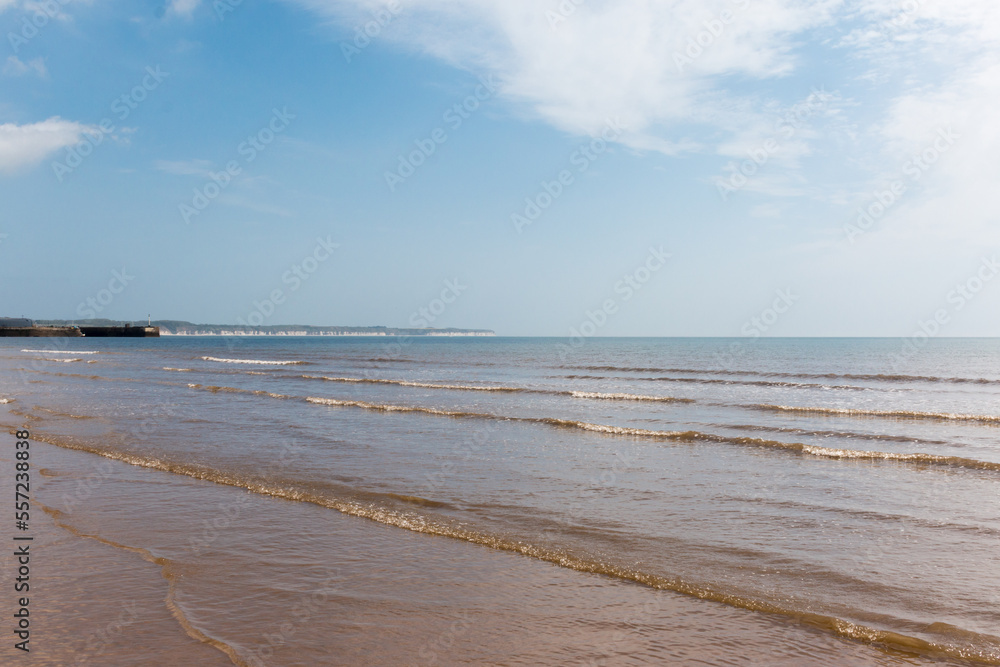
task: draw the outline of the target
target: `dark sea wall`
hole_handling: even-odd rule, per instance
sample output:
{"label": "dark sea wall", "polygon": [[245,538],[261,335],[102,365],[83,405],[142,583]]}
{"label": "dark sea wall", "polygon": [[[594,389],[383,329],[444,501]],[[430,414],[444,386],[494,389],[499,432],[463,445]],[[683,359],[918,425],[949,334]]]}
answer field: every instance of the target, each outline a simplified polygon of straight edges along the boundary
{"label": "dark sea wall", "polygon": [[79,328],[73,327],[49,327],[45,326],[41,327],[0,327],[0,337],[80,337],[84,335]]}

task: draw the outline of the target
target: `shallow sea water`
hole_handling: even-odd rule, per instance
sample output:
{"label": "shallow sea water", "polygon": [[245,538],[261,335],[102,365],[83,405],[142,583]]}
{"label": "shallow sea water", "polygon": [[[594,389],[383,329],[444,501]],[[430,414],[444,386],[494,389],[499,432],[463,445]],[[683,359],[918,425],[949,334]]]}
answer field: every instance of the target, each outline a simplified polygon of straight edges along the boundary
{"label": "shallow sea water", "polygon": [[274,339],[163,338],[156,340],[0,340],[0,424],[31,428],[39,604],[32,664],[859,664],[1000,664],[1000,341],[935,340],[900,365],[898,340],[593,339],[561,356],[556,339]]}

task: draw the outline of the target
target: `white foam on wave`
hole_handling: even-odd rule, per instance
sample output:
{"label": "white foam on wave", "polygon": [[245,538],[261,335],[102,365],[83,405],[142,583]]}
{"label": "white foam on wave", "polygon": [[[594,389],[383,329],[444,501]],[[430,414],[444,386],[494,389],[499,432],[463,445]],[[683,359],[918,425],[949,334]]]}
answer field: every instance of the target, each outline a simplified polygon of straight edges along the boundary
{"label": "white foam on wave", "polygon": [[1000,416],[994,415],[983,415],[910,411],[902,410],[879,410],[815,407],[791,406],[763,404],[749,406],[754,408],[779,412],[789,412],[807,414],[839,415],[857,417],[878,417],[924,419],[930,419],[954,421],[975,421],[993,423],[1000,423]]}
{"label": "white foam on wave", "polygon": [[295,360],[289,361],[263,360],[230,359],[224,358],[217,358],[208,356],[204,356],[200,358],[207,361],[223,363],[243,364],[254,365],[270,365],[279,366],[301,364],[305,362]]}
{"label": "white foam on wave", "polygon": [[[306,402],[319,405],[357,408],[385,412],[418,413],[457,418],[474,418],[512,422],[537,423],[611,435],[691,442],[703,441],[753,447],[765,447],[801,454],[834,459],[879,460],[923,464],[934,464],[993,471],[1000,471],[1000,462],[995,462],[964,458],[920,453],[901,453],[839,449],[796,443],[750,438],[740,438],[693,431],[666,431],[617,426],[554,418],[505,416],[496,414],[453,411],[427,407],[373,403],[364,401],[314,397],[305,397]],[[261,390],[246,390],[227,387],[205,387],[195,384],[188,384],[190,388],[205,389],[215,392],[235,392],[269,396],[274,398],[289,399],[294,397],[269,393]]]}
{"label": "white foam on wave", "polygon": [[339,377],[305,375],[301,378],[310,379],[319,379],[332,382],[351,383],[385,384],[421,388],[494,392],[519,392],[524,390],[516,387],[496,386],[480,386],[433,383],[388,379]]}
{"label": "white foam on wave", "polygon": [[1000,463],[960,457],[938,455],[922,453],[905,453],[836,449],[817,446],[803,445],[801,451],[815,456],[838,459],[879,460],[907,462],[921,464],[938,464],[982,470],[1000,471]]}
{"label": "white foam on wave", "polygon": [[692,399],[687,399],[664,396],[638,395],[625,393],[607,393],[597,392],[571,391],[570,393],[574,398],[616,400],[647,401],[660,402],[692,402]]}
{"label": "white foam on wave", "polygon": [[387,404],[379,404],[360,401],[313,397],[307,397],[306,401],[310,403],[331,406],[356,407],[372,410],[388,412],[408,412],[429,414],[453,417],[470,416],[479,416],[489,418],[495,418],[491,415],[475,415],[471,413],[466,413],[414,406],[403,406]]}
{"label": "white foam on wave", "polygon": [[181,368],[163,367],[163,370],[169,371],[180,372],[191,372],[192,370],[193,369]]}
{"label": "white foam on wave", "polygon": [[0,404],[8,404],[14,401],[14,399],[4,398],[0,398]]}
{"label": "white foam on wave", "polygon": [[[633,428],[573,421],[566,420],[562,425],[578,428],[583,430],[616,435],[660,438],[673,439],[685,436],[686,433],[678,431],[663,431]],[[552,420],[552,423],[562,422],[565,420]]]}
{"label": "white foam on wave", "polygon": [[100,354],[96,351],[71,351],[49,350],[24,349],[20,352],[31,353],[54,354],[68,354],[79,355]]}
{"label": "white foam on wave", "polygon": [[76,362],[80,362],[84,360],[81,358],[72,358],[68,359],[60,358],[43,358],[36,358],[36,360],[55,362],[71,363]]}

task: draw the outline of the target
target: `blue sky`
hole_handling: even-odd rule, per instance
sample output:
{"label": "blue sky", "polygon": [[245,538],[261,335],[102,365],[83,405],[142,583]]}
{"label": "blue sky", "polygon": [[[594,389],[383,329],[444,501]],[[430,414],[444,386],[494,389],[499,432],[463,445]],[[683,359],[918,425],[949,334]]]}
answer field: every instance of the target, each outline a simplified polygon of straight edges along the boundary
{"label": "blue sky", "polygon": [[[180,319],[196,321],[408,326],[454,282],[458,293],[431,324],[495,329],[499,334],[566,336],[590,320],[596,335],[910,336],[944,310],[940,336],[997,335],[1000,330],[1000,280],[992,281],[999,245],[1000,9],[985,0],[876,2],[764,0],[673,1],[363,0],[132,0],[0,0],[0,315],[69,319],[91,313],[118,319]],[[792,294],[791,305],[770,313],[779,293]]]}

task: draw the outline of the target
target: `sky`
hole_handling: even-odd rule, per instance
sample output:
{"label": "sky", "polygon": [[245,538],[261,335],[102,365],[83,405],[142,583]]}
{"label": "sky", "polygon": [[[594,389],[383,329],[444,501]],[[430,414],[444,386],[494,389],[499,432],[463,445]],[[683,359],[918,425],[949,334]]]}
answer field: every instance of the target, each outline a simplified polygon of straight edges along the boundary
{"label": "sky", "polygon": [[1000,336],[1000,205],[1000,6],[992,0],[390,0],[0,0],[0,316],[184,320],[203,323],[423,326],[492,329],[502,336]]}

